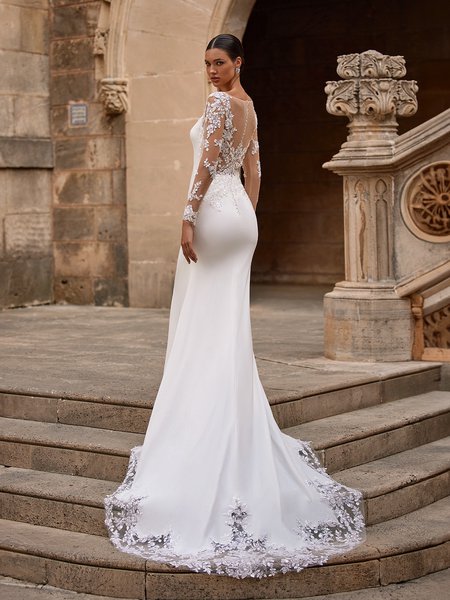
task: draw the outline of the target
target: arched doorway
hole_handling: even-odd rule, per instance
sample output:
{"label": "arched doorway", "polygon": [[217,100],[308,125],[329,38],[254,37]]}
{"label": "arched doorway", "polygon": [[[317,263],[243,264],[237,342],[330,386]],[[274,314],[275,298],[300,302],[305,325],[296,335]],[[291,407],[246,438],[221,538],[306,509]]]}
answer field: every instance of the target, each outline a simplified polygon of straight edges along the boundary
{"label": "arched doorway", "polygon": [[405,56],[408,70],[407,79],[417,79],[419,86],[419,111],[413,118],[401,120],[400,132],[407,130],[446,109],[449,105],[450,85],[448,78],[442,77],[448,68],[450,57],[448,20],[442,18],[448,11],[447,2],[438,0],[423,13],[423,2],[396,0],[389,2],[337,0],[330,1],[290,0],[257,0],[249,19],[243,39],[248,65],[243,76],[243,85],[254,99],[260,122],[262,185],[258,216],[260,236],[253,263],[252,281],[306,283],[333,283],[342,279],[344,269],[342,190],[340,178],[322,168],[346,139],[346,122],[326,113],[325,81],[338,79],[335,69],[337,55],[364,51],[373,48],[385,54]]}

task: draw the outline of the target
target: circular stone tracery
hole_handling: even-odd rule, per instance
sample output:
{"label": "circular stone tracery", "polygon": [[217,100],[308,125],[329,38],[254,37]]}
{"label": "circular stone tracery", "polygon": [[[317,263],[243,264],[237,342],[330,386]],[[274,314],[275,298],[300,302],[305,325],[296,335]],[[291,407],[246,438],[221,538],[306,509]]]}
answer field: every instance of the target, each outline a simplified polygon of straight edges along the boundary
{"label": "circular stone tracery", "polygon": [[402,213],[406,224],[413,233],[422,239],[434,242],[445,242],[450,241],[450,162],[440,162],[428,166],[422,169],[411,178],[405,188],[402,205]]}

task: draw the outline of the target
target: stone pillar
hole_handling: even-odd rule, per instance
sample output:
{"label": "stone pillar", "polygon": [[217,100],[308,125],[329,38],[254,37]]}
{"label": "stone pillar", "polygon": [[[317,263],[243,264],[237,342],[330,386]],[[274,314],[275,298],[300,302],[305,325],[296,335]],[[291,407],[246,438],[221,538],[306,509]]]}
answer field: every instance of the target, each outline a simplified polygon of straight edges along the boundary
{"label": "stone pillar", "polygon": [[323,167],[343,176],[345,247],[345,281],[337,283],[333,291],[325,296],[324,304],[325,318],[325,356],[337,360],[368,361],[398,361],[411,359],[413,324],[410,300],[399,298],[395,292],[394,267],[393,220],[395,196],[393,168],[389,166],[389,158],[393,156],[397,135],[397,116],[413,115],[417,109],[416,93],[418,88],[415,81],[400,80],[406,73],[405,62],[402,56],[387,56],[371,50],[358,54],[339,56],[337,71],[342,80],[327,82],[325,89],[327,96],[327,111],[333,115],[345,116],[350,120],[348,137],[338,153]]}

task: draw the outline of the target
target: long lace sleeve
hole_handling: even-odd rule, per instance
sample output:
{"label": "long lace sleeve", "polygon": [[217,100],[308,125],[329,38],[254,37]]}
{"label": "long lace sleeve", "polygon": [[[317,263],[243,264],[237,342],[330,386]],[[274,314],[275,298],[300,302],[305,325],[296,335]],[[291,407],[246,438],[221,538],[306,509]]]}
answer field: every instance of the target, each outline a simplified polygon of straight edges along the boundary
{"label": "long lace sleeve", "polygon": [[183,215],[183,220],[189,221],[195,226],[200,204],[216,172],[219,156],[223,141],[223,134],[227,112],[227,106],[226,99],[220,94],[213,92],[208,97],[204,114],[202,138],[202,152],[199,163],[186,204]]}
{"label": "long lace sleeve", "polygon": [[259,147],[257,127],[256,125],[253,134],[243,162],[243,167],[245,182],[245,189],[250,199],[255,210],[258,202],[261,178],[261,169]]}

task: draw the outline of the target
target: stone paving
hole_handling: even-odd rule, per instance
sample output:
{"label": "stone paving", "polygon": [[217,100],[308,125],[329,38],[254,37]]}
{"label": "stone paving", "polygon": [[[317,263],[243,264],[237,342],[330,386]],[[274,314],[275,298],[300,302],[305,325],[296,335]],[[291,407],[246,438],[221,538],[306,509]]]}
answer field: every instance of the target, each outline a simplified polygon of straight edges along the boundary
{"label": "stone paving", "polygon": [[[0,311],[0,391],[77,398],[100,398],[153,403],[162,375],[167,337],[169,310],[87,306],[56,304],[4,310]],[[261,379],[271,403],[328,391],[420,370],[425,364],[417,362],[387,363],[347,363],[323,359],[323,334],[322,297],[331,288],[324,286],[254,285],[251,290],[251,313],[254,348]]]}

